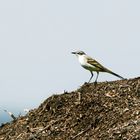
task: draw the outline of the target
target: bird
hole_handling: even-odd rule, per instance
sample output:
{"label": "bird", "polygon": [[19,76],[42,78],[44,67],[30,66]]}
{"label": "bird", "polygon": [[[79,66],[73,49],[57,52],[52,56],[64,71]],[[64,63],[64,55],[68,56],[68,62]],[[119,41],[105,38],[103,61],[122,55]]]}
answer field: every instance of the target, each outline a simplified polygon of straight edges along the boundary
{"label": "bird", "polygon": [[85,52],[81,51],[75,51],[77,52],[72,52],[72,54],[75,54],[78,58],[80,65],[87,70],[89,70],[91,74],[91,76],[88,82],[89,84],[90,82],[93,77],[93,72],[94,70],[97,74],[95,81],[95,83],[97,83],[98,75],[99,77],[99,72],[106,72],[115,76],[116,76],[121,79],[125,79],[123,77],[113,72],[102,65],[94,59],[87,55]]}

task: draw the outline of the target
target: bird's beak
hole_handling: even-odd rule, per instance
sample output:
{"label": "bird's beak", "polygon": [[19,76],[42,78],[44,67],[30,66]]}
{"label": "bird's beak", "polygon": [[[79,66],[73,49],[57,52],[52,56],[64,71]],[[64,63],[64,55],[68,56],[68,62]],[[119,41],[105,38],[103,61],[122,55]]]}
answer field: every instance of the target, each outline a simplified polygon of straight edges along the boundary
{"label": "bird's beak", "polygon": [[71,52],[72,54],[76,54],[76,52]]}

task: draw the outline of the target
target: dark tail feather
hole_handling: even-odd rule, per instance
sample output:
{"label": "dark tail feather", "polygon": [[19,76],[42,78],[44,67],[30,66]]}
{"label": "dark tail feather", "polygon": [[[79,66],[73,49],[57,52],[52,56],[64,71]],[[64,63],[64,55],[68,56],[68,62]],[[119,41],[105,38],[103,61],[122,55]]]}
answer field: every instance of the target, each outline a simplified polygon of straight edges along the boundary
{"label": "dark tail feather", "polygon": [[119,77],[121,79],[126,79],[121,76],[111,71],[108,73],[110,73],[115,76]]}

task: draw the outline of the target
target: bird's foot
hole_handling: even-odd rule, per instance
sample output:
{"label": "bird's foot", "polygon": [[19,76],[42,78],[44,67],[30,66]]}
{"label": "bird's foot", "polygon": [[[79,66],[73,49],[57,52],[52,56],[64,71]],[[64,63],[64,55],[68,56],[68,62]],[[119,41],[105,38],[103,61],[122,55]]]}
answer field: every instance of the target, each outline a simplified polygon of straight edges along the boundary
{"label": "bird's foot", "polygon": [[95,88],[97,85],[97,81],[94,82]]}

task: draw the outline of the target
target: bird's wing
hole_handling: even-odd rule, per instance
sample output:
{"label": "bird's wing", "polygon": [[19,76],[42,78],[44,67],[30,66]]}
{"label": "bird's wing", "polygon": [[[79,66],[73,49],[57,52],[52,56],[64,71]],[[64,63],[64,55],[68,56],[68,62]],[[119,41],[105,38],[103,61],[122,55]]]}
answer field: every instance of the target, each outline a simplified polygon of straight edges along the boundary
{"label": "bird's wing", "polygon": [[93,59],[90,57],[88,57],[87,62],[98,69],[100,70],[98,71],[106,71],[107,73],[108,69],[103,66],[98,62],[94,59]]}
{"label": "bird's wing", "polygon": [[125,79],[123,77],[115,73],[101,65],[100,63],[90,57],[88,57],[87,60],[87,62],[98,69],[98,71],[111,73],[112,74],[122,79]]}

